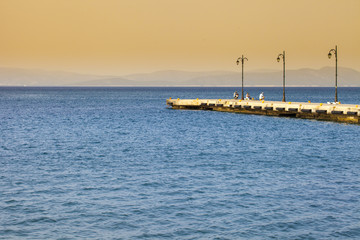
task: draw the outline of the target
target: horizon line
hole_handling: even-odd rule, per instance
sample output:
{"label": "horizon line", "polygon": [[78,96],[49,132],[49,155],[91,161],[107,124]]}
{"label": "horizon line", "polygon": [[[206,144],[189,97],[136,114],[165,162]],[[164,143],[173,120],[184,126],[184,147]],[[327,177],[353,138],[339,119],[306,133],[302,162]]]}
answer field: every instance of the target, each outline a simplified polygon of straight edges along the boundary
{"label": "horizon line", "polygon": [[[150,85],[139,86],[129,85],[122,85],[124,86],[118,85],[0,85],[1,88],[11,87],[18,88],[16,87],[23,88],[34,88],[38,87],[51,88],[65,87],[63,88],[82,88],[80,87],[89,88],[123,88],[121,87],[128,88],[231,88],[241,88],[241,86],[225,85],[173,85],[169,86],[163,85],[158,86]],[[334,88],[334,86],[306,85],[290,85],[285,88]],[[284,88],[280,85],[250,85],[245,88],[257,88],[261,87],[266,88]],[[338,88],[360,88],[360,86],[348,85],[343,86],[338,86]]]}
{"label": "horizon line", "polygon": [[[123,77],[140,74],[149,74],[161,72],[185,72],[194,73],[217,72],[232,72],[236,73],[242,71],[230,70],[219,70],[221,69],[215,70],[185,70],[167,69],[148,71],[128,73],[122,74],[100,73],[92,73],[80,71],[74,70],[76,71],[70,70],[61,70],[41,68],[14,67],[12,66],[0,66],[0,69],[27,70],[32,71],[58,72],[67,73],[85,75],[99,76],[104,77],[104,76],[111,77]],[[259,68],[251,70],[244,71],[249,73],[260,72],[282,72],[282,69]],[[335,68],[332,66],[328,65],[323,67],[315,68],[308,67],[294,68],[286,68],[286,71],[307,70],[305,69],[316,70],[320,70],[326,68]],[[356,68],[348,67],[338,66],[338,68],[347,69],[354,70],[352,71],[360,72],[360,70],[354,69]]]}

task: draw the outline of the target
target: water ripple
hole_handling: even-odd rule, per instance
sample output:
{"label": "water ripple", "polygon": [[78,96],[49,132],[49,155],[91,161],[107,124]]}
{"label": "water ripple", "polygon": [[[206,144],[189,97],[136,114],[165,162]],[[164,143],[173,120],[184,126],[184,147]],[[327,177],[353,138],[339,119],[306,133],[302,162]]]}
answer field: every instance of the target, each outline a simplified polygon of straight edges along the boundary
{"label": "water ripple", "polygon": [[[164,107],[164,100],[170,96],[227,98],[234,90],[226,88],[6,88],[0,88],[0,167],[0,239],[211,239],[360,239],[359,171],[360,167],[360,130],[359,126],[297,119],[277,118],[205,111],[174,111]],[[312,89],[288,90],[293,101],[303,101],[300,97],[312,95]],[[349,89],[345,101],[359,100],[359,89]],[[316,90],[319,99],[325,100],[330,89]],[[275,97],[278,89],[269,87],[267,96]]]}

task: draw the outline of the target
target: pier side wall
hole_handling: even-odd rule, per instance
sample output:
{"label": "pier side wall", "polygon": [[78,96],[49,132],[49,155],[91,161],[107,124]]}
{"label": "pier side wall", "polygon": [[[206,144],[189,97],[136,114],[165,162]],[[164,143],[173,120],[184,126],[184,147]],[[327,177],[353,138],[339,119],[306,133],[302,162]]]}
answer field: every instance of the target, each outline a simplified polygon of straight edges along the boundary
{"label": "pier side wall", "polygon": [[247,100],[221,99],[170,99],[165,102],[174,109],[210,110],[215,111],[229,112],[247,114],[255,114],[260,115],[292,117],[307,119],[312,119],[328,121],[342,122],[360,124],[360,110],[359,105],[343,104],[329,104],[305,102],[289,102],[269,101]]}

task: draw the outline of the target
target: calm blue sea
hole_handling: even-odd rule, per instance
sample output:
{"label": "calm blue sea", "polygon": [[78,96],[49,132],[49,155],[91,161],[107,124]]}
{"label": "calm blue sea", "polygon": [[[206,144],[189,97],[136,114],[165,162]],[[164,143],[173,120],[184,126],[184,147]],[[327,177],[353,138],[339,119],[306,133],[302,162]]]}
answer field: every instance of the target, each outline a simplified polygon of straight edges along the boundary
{"label": "calm blue sea", "polygon": [[[165,105],[166,98],[231,98],[234,88],[46,88],[0,87],[0,239],[360,239],[360,125],[345,124],[308,120],[205,111],[173,110]],[[287,101],[300,101],[325,102],[334,100],[334,88],[287,88]],[[343,103],[360,104],[360,88],[339,88],[339,100]],[[263,90],[267,100],[282,100],[282,88],[246,88],[254,98]]]}

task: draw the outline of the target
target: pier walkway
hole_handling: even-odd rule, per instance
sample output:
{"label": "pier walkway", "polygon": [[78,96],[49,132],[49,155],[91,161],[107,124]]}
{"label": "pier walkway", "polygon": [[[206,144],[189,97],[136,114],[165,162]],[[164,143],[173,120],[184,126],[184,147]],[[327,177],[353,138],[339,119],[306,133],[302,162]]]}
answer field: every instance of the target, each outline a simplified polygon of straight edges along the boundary
{"label": "pier walkway", "polygon": [[166,104],[174,109],[212,110],[216,111],[231,112],[247,114],[256,114],[261,115],[278,116],[293,117],[307,119],[314,119],[318,120],[342,122],[360,124],[360,110],[359,105],[345,104],[332,104],[303,102],[291,102],[271,101],[249,100],[221,99],[172,99],[170,98],[166,100]]}

